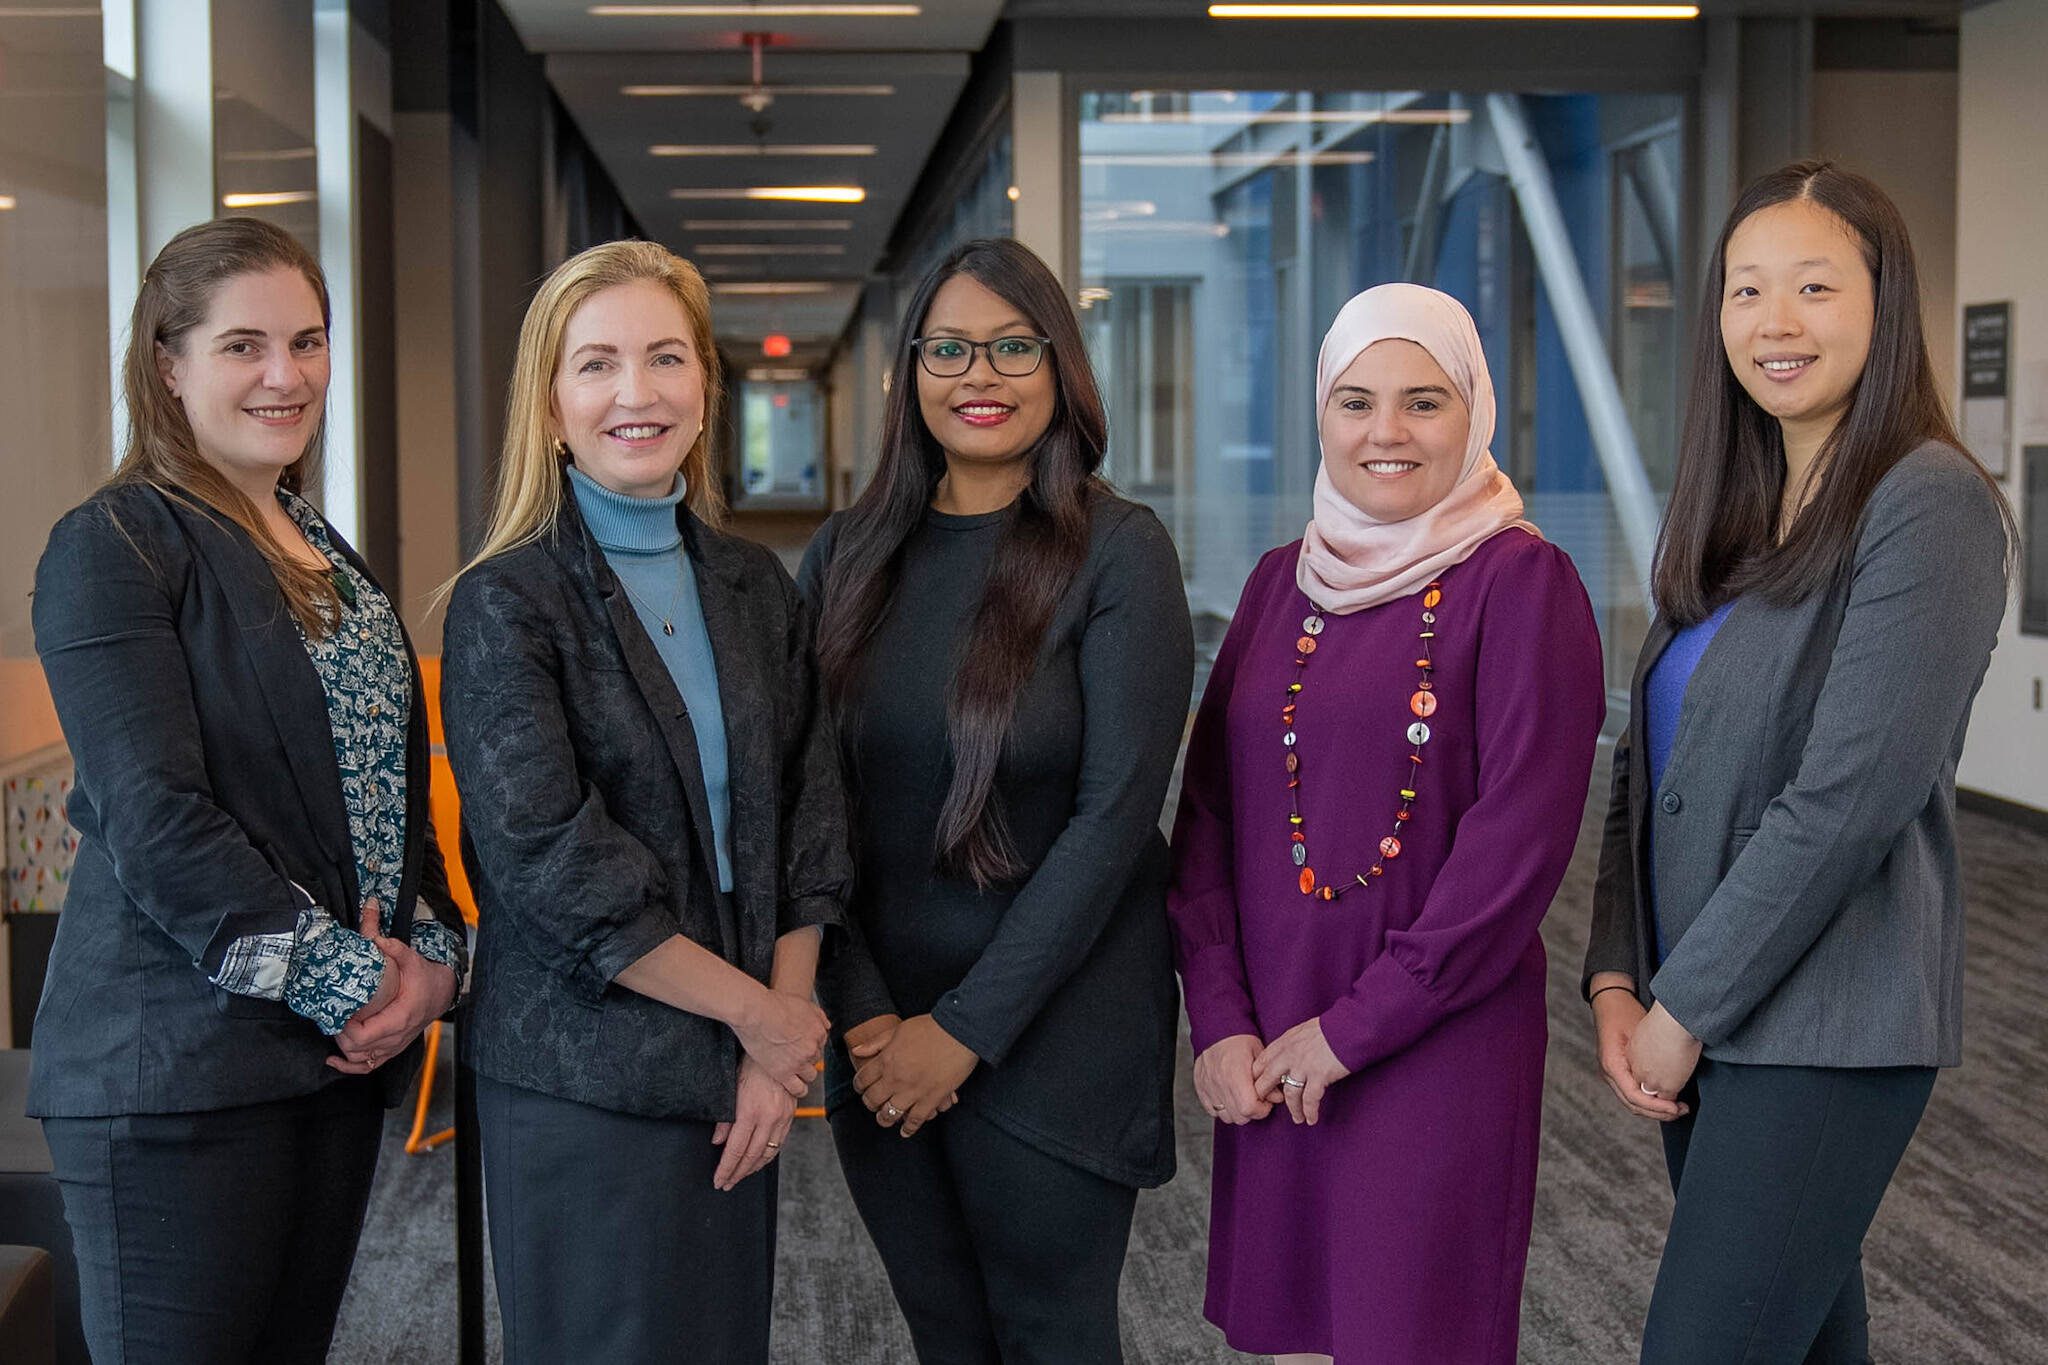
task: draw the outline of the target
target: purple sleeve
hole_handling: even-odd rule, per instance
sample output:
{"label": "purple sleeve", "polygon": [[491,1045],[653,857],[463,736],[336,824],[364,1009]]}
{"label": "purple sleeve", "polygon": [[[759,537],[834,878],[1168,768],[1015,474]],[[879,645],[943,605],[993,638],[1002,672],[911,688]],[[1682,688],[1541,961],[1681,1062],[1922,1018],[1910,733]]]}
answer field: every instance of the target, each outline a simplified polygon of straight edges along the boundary
{"label": "purple sleeve", "polygon": [[1350,991],[1320,1017],[1325,1038],[1340,1061],[1353,1072],[1408,1048],[1438,1021],[1481,1000],[1501,986],[1529,947],[1559,885],[1574,847],[1606,703],[1598,634],[1584,589],[1565,553],[1545,544],[1501,568],[1482,610],[1476,681],[1477,797],[1460,822],[1451,848],[1413,925],[1388,932],[1382,953],[1366,967]]}
{"label": "purple sleeve", "polygon": [[1213,665],[1187,746],[1179,804],[1173,830],[1174,878],[1168,901],[1176,964],[1182,979],[1195,1055],[1224,1038],[1239,1034],[1259,1035],[1241,952],[1234,872],[1231,779],[1228,751],[1228,708],[1237,668],[1247,639],[1256,632],[1254,590],[1266,575],[1265,560],[1251,575]]}

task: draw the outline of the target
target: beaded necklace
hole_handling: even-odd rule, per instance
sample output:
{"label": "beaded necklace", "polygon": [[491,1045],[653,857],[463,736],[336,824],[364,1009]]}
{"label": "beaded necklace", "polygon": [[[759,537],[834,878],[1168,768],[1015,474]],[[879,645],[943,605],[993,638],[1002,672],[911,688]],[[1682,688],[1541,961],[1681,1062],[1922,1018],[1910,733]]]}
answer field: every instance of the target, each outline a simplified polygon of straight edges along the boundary
{"label": "beaded necklace", "polygon": [[1392,829],[1378,844],[1379,856],[1364,873],[1355,873],[1349,881],[1319,881],[1310,862],[1300,805],[1301,763],[1294,726],[1303,674],[1326,624],[1324,614],[1314,607],[1302,623],[1303,634],[1296,640],[1296,672],[1286,689],[1286,701],[1281,712],[1291,811],[1289,818],[1292,861],[1299,870],[1298,882],[1302,895],[1333,901],[1354,887],[1368,887],[1385,872],[1385,864],[1401,855],[1401,830],[1411,820],[1423,748],[1432,738],[1427,720],[1439,706],[1433,690],[1431,643],[1435,637],[1435,609],[1442,600],[1441,582],[1431,582],[1422,595],[1419,657],[1415,661],[1420,675],[1408,706],[1416,718],[1405,733],[1411,749]]}

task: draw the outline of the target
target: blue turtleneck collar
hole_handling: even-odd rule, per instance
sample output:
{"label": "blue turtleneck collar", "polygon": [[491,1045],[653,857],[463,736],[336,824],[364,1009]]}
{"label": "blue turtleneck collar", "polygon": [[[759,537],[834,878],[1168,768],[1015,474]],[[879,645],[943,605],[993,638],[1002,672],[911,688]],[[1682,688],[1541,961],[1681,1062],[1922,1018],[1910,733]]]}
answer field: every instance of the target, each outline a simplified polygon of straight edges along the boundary
{"label": "blue turtleneck collar", "polygon": [[638,554],[660,554],[675,549],[682,541],[676,509],[686,495],[685,483],[679,472],[672,491],[664,497],[646,498],[622,494],[606,488],[572,465],[568,470],[578,508],[593,539],[605,551]]}

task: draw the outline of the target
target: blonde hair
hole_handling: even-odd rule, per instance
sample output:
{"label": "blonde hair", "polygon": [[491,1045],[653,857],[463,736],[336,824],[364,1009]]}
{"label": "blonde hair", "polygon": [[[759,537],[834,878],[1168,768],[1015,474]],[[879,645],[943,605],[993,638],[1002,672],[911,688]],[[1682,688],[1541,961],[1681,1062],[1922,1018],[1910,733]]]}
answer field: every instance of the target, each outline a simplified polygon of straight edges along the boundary
{"label": "blonde hair", "polygon": [[[132,311],[121,379],[128,421],[124,454],[108,486],[147,485],[174,499],[206,508],[231,521],[249,536],[273,575],[288,608],[310,638],[324,638],[339,618],[340,604],[327,574],[292,557],[268,528],[259,509],[200,452],[184,406],[164,381],[158,369],[158,349],[182,357],[190,331],[204,322],[221,287],[238,276],[286,268],[302,275],[319,301],[323,327],[332,325],[329,296],[319,261],[294,237],[274,224],[248,216],[229,216],[188,227],[168,240],[147,269]],[[312,481],[324,443],[325,409],[299,457],[280,472],[279,487],[295,494]]]}
{"label": "blonde hair", "polygon": [[712,526],[723,525],[726,508],[712,465],[709,442],[719,425],[724,397],[722,371],[713,333],[708,288],[695,267],[656,243],[630,240],[598,244],[561,263],[544,281],[524,315],[510,388],[494,506],[483,545],[461,571],[465,573],[491,558],[535,541],[555,527],[563,501],[561,472],[568,458],[551,432],[553,384],[569,319],[585,301],[605,289],[646,279],[666,287],[682,307],[689,324],[691,345],[704,375],[703,427],[680,464],[690,509]]}

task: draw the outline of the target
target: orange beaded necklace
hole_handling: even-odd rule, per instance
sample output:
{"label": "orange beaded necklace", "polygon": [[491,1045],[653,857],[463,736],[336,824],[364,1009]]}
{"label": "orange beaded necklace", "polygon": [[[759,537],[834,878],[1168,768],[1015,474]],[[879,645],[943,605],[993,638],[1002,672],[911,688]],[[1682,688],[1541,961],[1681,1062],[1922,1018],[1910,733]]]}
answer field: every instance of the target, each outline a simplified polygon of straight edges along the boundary
{"label": "orange beaded necklace", "polygon": [[1297,640],[1296,674],[1287,686],[1281,716],[1291,810],[1289,817],[1292,862],[1299,869],[1298,884],[1303,895],[1333,901],[1355,886],[1368,887],[1384,873],[1385,864],[1401,855],[1401,829],[1411,820],[1423,749],[1432,737],[1427,720],[1438,709],[1432,681],[1435,610],[1442,600],[1441,582],[1431,582],[1422,594],[1420,649],[1416,665],[1421,674],[1408,706],[1416,719],[1405,732],[1411,749],[1392,829],[1378,844],[1379,856],[1364,873],[1355,873],[1349,881],[1319,881],[1310,861],[1300,804],[1302,773],[1295,722],[1303,675],[1326,624],[1324,614],[1311,603],[1311,611],[1302,624],[1303,633]]}

